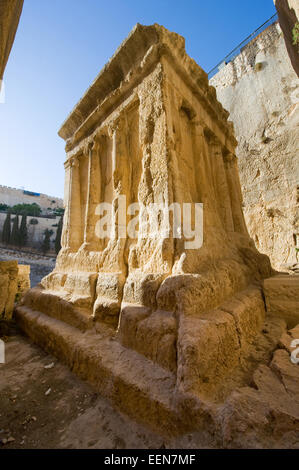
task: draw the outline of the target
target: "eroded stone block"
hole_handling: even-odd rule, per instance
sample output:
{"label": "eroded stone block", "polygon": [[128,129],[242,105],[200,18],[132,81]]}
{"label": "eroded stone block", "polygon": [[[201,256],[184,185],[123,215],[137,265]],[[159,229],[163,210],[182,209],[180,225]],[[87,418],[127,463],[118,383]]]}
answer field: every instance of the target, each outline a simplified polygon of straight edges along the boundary
{"label": "eroded stone block", "polygon": [[285,275],[281,274],[264,280],[264,290],[267,308],[268,311],[273,315],[283,318],[287,323],[289,328],[296,326],[299,322],[299,276],[295,275]]}

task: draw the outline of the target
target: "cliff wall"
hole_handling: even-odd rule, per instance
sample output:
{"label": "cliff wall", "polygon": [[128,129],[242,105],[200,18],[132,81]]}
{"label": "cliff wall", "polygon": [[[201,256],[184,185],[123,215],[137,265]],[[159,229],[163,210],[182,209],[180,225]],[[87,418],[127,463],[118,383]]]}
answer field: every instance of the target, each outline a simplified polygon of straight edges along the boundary
{"label": "cliff wall", "polygon": [[249,232],[259,250],[270,257],[273,267],[279,270],[287,270],[298,263],[299,227],[299,165],[298,148],[299,134],[298,121],[299,81],[289,59],[281,29],[275,22],[245,47],[240,54],[217,73],[209,82],[216,88],[218,99],[230,113],[230,118],[233,122],[238,143],[237,152],[243,196],[244,212]]}

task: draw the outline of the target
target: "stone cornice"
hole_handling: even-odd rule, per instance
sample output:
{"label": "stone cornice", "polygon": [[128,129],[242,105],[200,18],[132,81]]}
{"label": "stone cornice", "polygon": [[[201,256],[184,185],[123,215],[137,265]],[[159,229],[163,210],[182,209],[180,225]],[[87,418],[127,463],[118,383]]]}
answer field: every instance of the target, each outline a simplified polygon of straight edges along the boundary
{"label": "stone cornice", "polygon": [[176,69],[193,90],[202,104],[217,122],[234,146],[236,144],[231,125],[227,120],[229,114],[217,100],[214,87],[209,86],[207,75],[186,53],[184,38],[175,33],[170,32],[160,25],[144,26],[137,24],[128,37],[121,45],[113,56],[78,103],[60,129],[59,135],[67,141],[67,150],[74,148],[79,141],[94,130],[95,126],[100,124],[122,101],[128,97],[130,91],[140,83],[145,75],[149,72],[164,55],[168,57]]}

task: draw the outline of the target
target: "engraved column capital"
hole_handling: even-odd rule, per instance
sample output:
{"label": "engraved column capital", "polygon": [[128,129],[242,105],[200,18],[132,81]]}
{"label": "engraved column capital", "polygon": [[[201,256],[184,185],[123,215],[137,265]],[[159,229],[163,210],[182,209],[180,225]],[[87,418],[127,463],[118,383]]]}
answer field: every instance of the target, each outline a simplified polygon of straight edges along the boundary
{"label": "engraved column capital", "polygon": [[232,153],[226,153],[225,155],[224,153],[223,159],[224,157],[224,162],[228,164],[232,164],[231,165],[235,163],[236,161],[237,163],[237,157]]}
{"label": "engraved column capital", "polygon": [[70,157],[64,164],[65,169],[66,169],[74,167],[79,166],[79,162],[78,157]]}
{"label": "engraved column capital", "polygon": [[88,153],[94,149],[96,145],[96,144],[95,140],[91,140],[93,141],[89,141],[87,145],[87,151]]}
{"label": "engraved column capital", "polygon": [[125,124],[125,118],[123,117],[117,117],[113,122],[109,123],[108,128],[108,135],[111,139],[117,132],[121,132],[124,128]]}
{"label": "engraved column capital", "polygon": [[204,129],[204,135],[209,145],[217,147],[222,147],[221,143],[219,139],[209,128],[205,126]]}

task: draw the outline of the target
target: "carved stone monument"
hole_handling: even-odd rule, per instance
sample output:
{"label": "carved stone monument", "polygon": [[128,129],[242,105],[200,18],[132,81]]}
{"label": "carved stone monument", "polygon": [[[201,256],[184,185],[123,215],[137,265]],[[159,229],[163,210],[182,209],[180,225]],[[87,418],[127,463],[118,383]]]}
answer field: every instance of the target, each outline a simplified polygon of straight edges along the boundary
{"label": "carved stone monument", "polygon": [[[261,281],[273,274],[268,258],[257,251],[247,232],[242,210],[242,201],[235,150],[237,144],[228,114],[217,100],[214,87],[209,86],[207,75],[186,53],[183,38],[159,25],[145,26],[137,24],[95,80],[61,127],[59,134],[66,142],[65,212],[62,245],[54,271],[41,281],[41,285],[27,293],[16,314],[20,325],[36,342],[62,359],[78,374],[89,381],[116,406],[130,415],[169,433],[209,422],[209,404],[223,398],[231,388],[232,376],[240,376],[251,344],[264,326],[265,309]],[[165,231],[163,212],[158,219],[158,229],[145,237],[142,228],[148,217],[141,211],[123,210],[124,200],[126,208],[135,203],[146,208],[155,203],[171,208],[169,226],[173,227],[175,218],[185,215],[183,206],[189,203],[191,226],[196,224],[195,203],[203,203],[203,238],[197,246],[185,232]],[[135,215],[136,238],[128,236],[128,227]],[[110,236],[103,236],[102,216],[109,230]]]}

